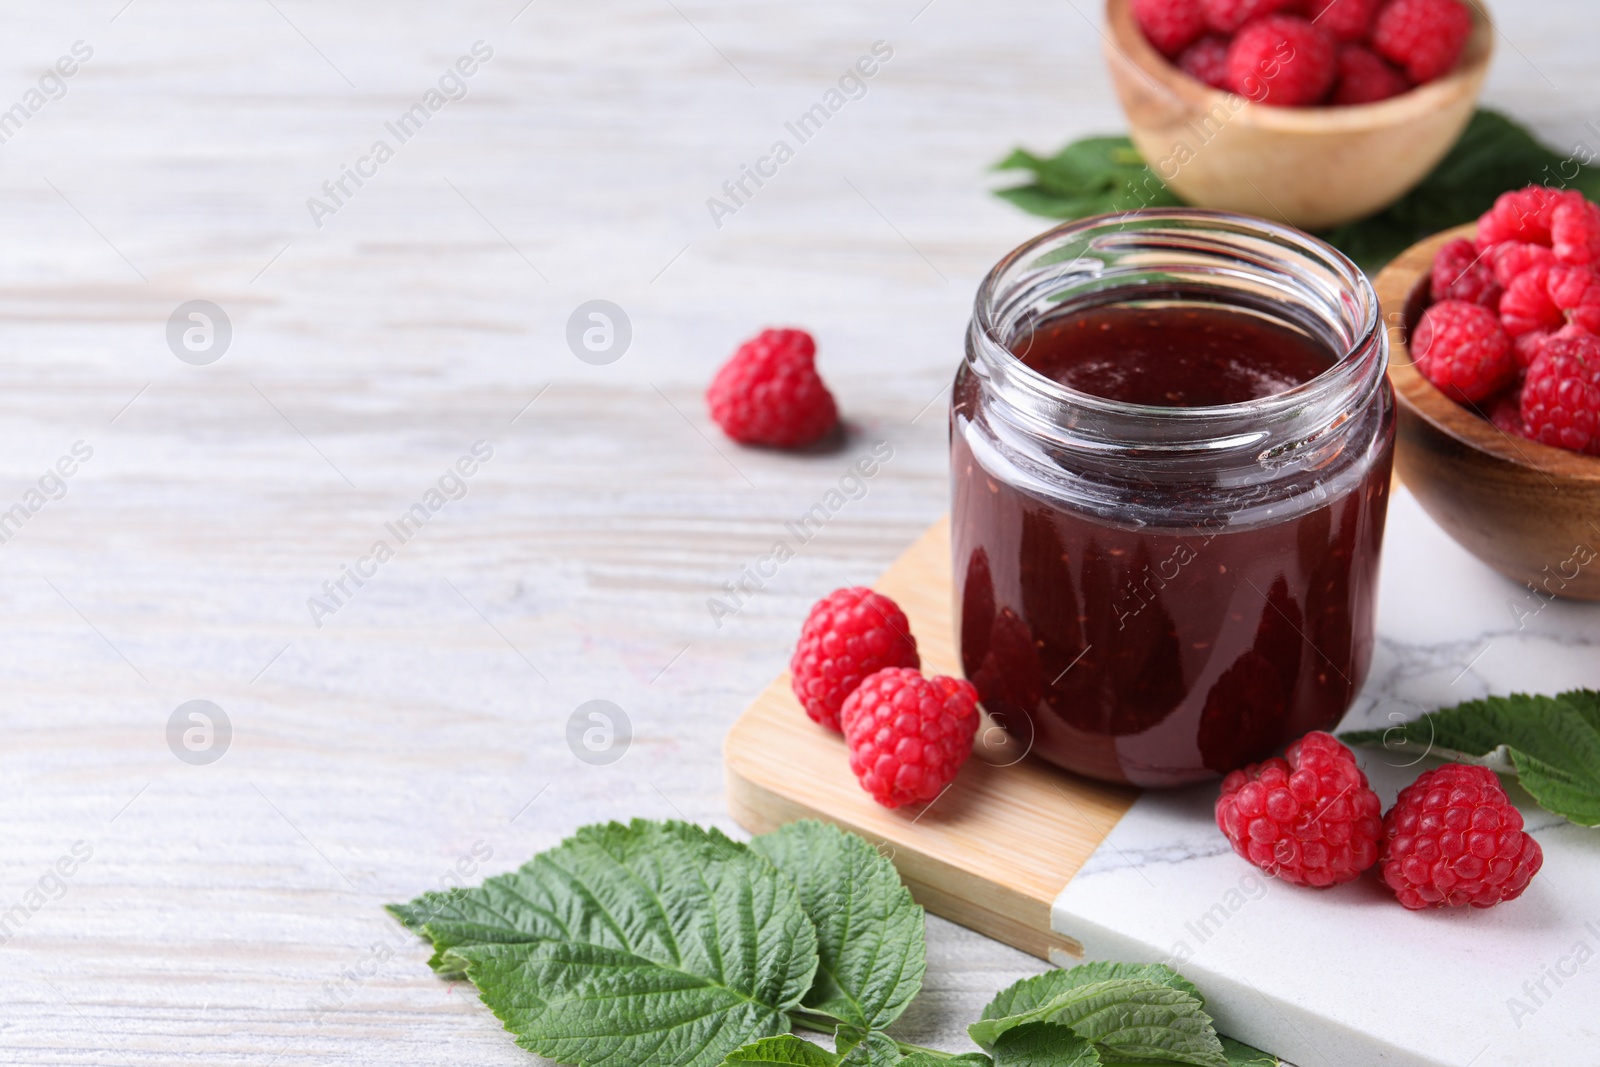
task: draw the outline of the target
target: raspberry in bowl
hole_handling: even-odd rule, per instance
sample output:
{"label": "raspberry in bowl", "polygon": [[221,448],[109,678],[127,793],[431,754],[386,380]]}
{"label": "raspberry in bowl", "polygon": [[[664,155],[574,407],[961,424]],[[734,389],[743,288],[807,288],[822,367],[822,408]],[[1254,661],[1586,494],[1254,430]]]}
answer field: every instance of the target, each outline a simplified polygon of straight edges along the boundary
{"label": "raspberry in bowl", "polygon": [[1195,206],[1254,214],[1313,230],[1355,221],[1388,206],[1420,182],[1449,151],[1469,122],[1488,71],[1494,30],[1479,4],[1453,0],[1107,0],[1105,55],[1134,142],[1157,175],[1178,195]]}
{"label": "raspberry in bowl", "polygon": [[1600,338],[1590,326],[1600,328],[1600,267],[1583,267],[1592,216],[1596,261],[1600,265],[1600,217],[1576,200],[1538,189],[1511,192],[1478,223],[1448,231],[1415,245],[1384,270],[1375,283],[1391,333],[1390,377],[1400,406],[1396,465],[1400,478],[1441,528],[1481,561],[1540,596],[1600,601]]}

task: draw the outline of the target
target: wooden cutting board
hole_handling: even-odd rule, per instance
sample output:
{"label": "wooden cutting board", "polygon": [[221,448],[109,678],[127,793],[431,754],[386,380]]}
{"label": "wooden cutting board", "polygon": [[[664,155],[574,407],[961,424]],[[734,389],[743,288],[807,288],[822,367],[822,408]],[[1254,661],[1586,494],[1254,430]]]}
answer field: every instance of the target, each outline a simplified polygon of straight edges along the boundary
{"label": "wooden cutting board", "polygon": [[[916,899],[929,911],[1043,958],[1082,957],[1082,945],[1051,931],[1051,903],[1137,798],[1138,791],[1080,779],[1021,755],[1019,744],[987,721],[981,728],[977,750],[954,784],[931,804],[891,812],[879,806],[862,790],[849,768],[844,739],[809,720],[791,691],[789,673],[784,671],[741,716],[727,735],[724,751],[730,812],[743,827],[757,834],[805,817],[829,821],[864,837],[893,859]],[[928,672],[961,677],[954,641],[948,517],[934,526],[885,573],[875,588],[897,601],[908,615]]]}

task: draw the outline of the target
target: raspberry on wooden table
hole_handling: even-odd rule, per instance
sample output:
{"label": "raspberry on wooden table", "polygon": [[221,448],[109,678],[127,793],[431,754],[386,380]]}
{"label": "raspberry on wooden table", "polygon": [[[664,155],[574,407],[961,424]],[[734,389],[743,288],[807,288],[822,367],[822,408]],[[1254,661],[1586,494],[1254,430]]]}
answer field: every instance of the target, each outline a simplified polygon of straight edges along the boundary
{"label": "raspberry on wooden table", "polygon": [[1545,444],[1600,456],[1600,338],[1585,333],[1549,338],[1528,370],[1522,391],[1521,411],[1527,437]]}
{"label": "raspberry on wooden table", "polygon": [[1372,44],[1377,52],[1404,69],[1413,82],[1420,84],[1439,78],[1454,67],[1473,31],[1473,17],[1468,7],[1459,0],[1390,0],[1378,12],[1372,29]]}
{"label": "raspberry on wooden table", "polygon": [[1314,105],[1327,96],[1338,73],[1336,44],[1332,36],[1303,18],[1286,15],[1272,15],[1249,23],[1233,38],[1228,57],[1229,81],[1233,91],[1258,103],[1290,107]]}
{"label": "raspberry on wooden table", "polygon": [[1132,0],[1132,11],[1150,43],[1168,57],[1175,57],[1204,33],[1207,27],[1201,0]]}
{"label": "raspberry on wooden table", "polygon": [[1431,278],[1431,293],[1435,301],[1457,300],[1480,305],[1497,311],[1502,290],[1487,254],[1479,252],[1473,242],[1465,239],[1458,239],[1450,242],[1441,248],[1434,261]]}
{"label": "raspberry on wooden table", "polygon": [[1233,34],[1254,19],[1295,8],[1299,0],[1202,0],[1206,22],[1213,31],[1224,34]]}
{"label": "raspberry on wooden table", "polygon": [[1213,88],[1224,89],[1229,88],[1228,71],[1228,55],[1230,44],[1228,39],[1219,35],[1209,35],[1201,38],[1184,51],[1178,58],[1178,66],[1191,76]]}
{"label": "raspberry on wooden table", "polygon": [[815,342],[807,332],[793,329],[768,329],[741,345],[732,358],[717,373],[706,394],[712,418],[735,442],[791,449],[811,444],[829,432],[839,420],[835,400],[814,369]]}
{"label": "raspberry on wooden table", "polygon": [[1276,758],[1232,772],[1224,779],[1215,810],[1216,822],[1238,854],[1265,871],[1299,886],[1325,887],[1352,881],[1376,862],[1381,828],[1381,804],[1350,750],[1330,734],[1314,731],[1290,746],[1284,758]]}
{"label": "raspberry on wooden table", "polygon": [[1379,55],[1364,46],[1349,44],[1340,47],[1338,55],[1338,78],[1332,99],[1333,105],[1352,106],[1379,102],[1409,91],[1412,86],[1404,76]]}
{"label": "raspberry on wooden table", "polygon": [[1417,370],[1444,393],[1459,402],[1472,403],[1490,396],[1505,387],[1515,376],[1517,365],[1511,340],[1494,312],[1479,305],[1458,301],[1445,301],[1433,305],[1423,315],[1410,346]]}
{"label": "raspberry on wooden table", "polygon": [[866,677],[886,668],[918,668],[921,660],[905,614],[893,600],[862,586],[839,589],[814,604],[802,628],[801,635],[791,661],[792,689],[811,719],[835,731],[841,731],[840,714],[846,699]]}
{"label": "raspberry on wooden table", "polygon": [[1403,906],[1409,909],[1467,906],[1485,908],[1519,897],[1543,864],[1542,849],[1523,829],[1522,815],[1510,802],[1496,774],[1485,767],[1449,764],[1424,773],[1402,791],[1385,819],[1380,872]]}
{"label": "raspberry on wooden table", "polygon": [[1376,14],[1383,0],[1307,0],[1304,9],[1313,22],[1342,41],[1351,42],[1365,41],[1370,35]]}
{"label": "raspberry on wooden table", "polygon": [[865,790],[887,808],[934,800],[954,779],[969,756],[978,726],[977,692],[970,682],[944,677],[926,679],[913,669],[890,668],[869,676],[846,700],[841,717],[850,753],[850,766]]}

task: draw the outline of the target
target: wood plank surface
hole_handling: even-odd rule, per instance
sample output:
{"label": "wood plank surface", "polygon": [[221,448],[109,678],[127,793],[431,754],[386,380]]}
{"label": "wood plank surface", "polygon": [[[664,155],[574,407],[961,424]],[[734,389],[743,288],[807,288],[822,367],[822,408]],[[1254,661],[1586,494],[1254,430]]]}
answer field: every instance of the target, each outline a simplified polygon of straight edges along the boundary
{"label": "wood plank surface", "polygon": [[[951,787],[932,803],[891,811],[876,804],[853,778],[843,738],[810,722],[794,696],[787,671],[774,680],[730,730],[725,746],[730,811],[745,829],[760,833],[800,818],[820,818],[860,834],[893,859],[918,901],[934,913],[1043,958],[1082,956],[1081,946],[1050,931],[1050,904],[1136,797],[1136,790],[1105,785],[1061,772],[1025,754],[1026,741],[1011,737],[985,717],[974,754]],[[884,575],[875,587],[901,604],[918,639],[925,672],[962,677],[953,640],[949,518],[933,526]]]}

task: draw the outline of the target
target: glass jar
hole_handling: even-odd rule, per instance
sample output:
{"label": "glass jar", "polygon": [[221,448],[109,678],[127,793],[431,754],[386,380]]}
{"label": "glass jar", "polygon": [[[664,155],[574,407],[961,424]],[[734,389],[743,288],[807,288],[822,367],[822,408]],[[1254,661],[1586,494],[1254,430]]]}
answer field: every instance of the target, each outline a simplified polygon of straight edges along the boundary
{"label": "glass jar", "polygon": [[[980,288],[952,401],[953,549],[958,639],[964,670],[992,718],[1033,752],[1067,769],[1105,780],[1160,787],[1205,780],[1264,757],[1307,731],[1330,728],[1345,714],[1367,675],[1374,644],[1375,593],[1392,465],[1395,402],[1385,374],[1388,343],[1370,282],[1346,256],[1304,233],[1252,218],[1198,210],[1150,210],[1071,223],[1039,236],[1000,261]],[[1059,316],[1109,307],[1180,316],[1199,307],[1245,313],[1327,351],[1320,374],[1261,399],[1204,407],[1147,407],[1073,389],[1033,369],[1014,351]]]}

